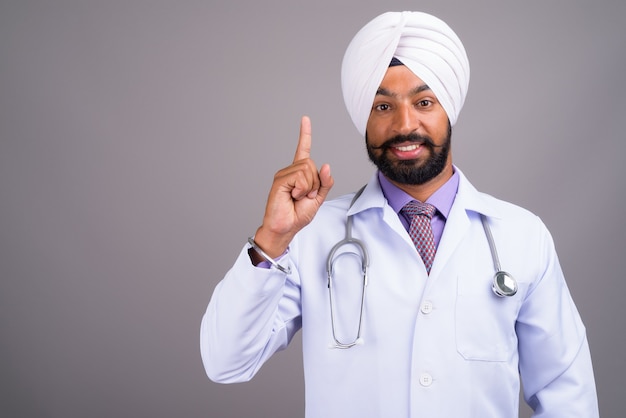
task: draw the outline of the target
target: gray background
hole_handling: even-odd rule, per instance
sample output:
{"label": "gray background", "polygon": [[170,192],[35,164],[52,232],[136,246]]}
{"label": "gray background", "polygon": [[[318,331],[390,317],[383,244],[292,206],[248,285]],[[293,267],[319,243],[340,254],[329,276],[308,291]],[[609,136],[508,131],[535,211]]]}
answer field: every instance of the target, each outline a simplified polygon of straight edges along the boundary
{"label": "gray background", "polygon": [[213,288],[262,219],[265,198],[274,172],[291,161],[302,113],[313,117],[313,158],[331,164],[336,181],[332,196],[352,191],[365,182],[372,172],[362,141],[344,109],[339,80],[340,60],[350,39],[363,24],[384,10],[427,10],[447,21],[465,42],[473,71],[467,103],[452,137],[455,161],[479,188],[539,213],[552,231],[569,285],[588,329],[603,417],[623,417],[624,407],[626,282],[624,205],[626,86],[626,2],[619,0],[579,1],[338,1],[68,1],[1,0],[0,13],[0,415],[11,417],[245,417],[302,417],[304,401],[299,338],[290,349],[275,356],[251,383],[224,386],[208,382],[199,359],[199,322]]}

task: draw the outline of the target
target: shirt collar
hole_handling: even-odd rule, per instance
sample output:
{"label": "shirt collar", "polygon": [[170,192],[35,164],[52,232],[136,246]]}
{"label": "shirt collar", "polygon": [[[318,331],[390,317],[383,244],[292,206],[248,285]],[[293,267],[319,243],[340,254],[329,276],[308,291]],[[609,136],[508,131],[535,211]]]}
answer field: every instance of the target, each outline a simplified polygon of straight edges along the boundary
{"label": "shirt collar", "polygon": [[[451,178],[432,195],[428,198],[426,202],[435,206],[440,214],[447,219],[457,192],[459,183],[459,175],[456,168]],[[397,214],[409,202],[415,199],[405,192],[393,184],[379,171],[378,178],[382,191],[389,204]]]}

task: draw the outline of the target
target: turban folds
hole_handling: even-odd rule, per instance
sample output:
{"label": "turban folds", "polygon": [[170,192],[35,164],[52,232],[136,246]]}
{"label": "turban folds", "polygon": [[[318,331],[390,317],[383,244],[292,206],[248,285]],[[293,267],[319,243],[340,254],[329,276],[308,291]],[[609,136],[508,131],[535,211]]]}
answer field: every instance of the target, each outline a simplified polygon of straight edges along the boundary
{"label": "turban folds", "polygon": [[359,132],[364,136],[374,98],[391,60],[395,57],[430,87],[447,114],[451,125],[455,124],[465,99],[469,83],[469,62],[464,48],[459,38],[445,22],[431,15],[420,12],[387,12],[375,18],[363,27],[350,42],[343,59],[341,77],[344,100],[348,111]]}

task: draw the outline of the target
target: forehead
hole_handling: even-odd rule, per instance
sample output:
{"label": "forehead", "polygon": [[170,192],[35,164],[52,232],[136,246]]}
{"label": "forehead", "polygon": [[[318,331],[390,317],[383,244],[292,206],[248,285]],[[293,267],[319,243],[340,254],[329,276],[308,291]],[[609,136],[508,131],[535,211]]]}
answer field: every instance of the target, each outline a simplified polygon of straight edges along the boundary
{"label": "forehead", "polygon": [[414,95],[430,89],[425,82],[404,65],[400,65],[390,67],[387,69],[384,77],[378,89],[377,94],[389,95],[392,94],[409,94]]}

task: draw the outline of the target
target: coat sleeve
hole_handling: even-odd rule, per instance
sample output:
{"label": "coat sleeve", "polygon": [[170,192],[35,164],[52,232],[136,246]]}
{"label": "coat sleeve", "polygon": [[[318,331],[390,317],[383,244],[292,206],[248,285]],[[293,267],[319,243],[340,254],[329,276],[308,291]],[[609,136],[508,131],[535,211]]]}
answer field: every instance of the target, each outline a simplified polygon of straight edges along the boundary
{"label": "coat sleeve", "polygon": [[[202,360],[208,377],[215,382],[228,383],[248,381],[255,375],[263,364],[277,351],[284,349],[301,326],[300,289],[298,282],[298,274],[294,268],[289,276],[274,268],[262,268],[253,266],[250,260],[247,245],[241,252],[234,265],[216,287],[201,322],[200,343]],[[290,263],[288,254],[280,262],[284,265]]]}
{"label": "coat sleeve", "polygon": [[538,256],[540,268],[538,280],[531,286],[523,303],[516,326],[518,337],[520,360],[520,372],[526,401],[534,411],[534,418],[580,417],[590,418],[599,416],[596,391],[589,347],[584,326],[566,285],[554,246],[552,238],[543,224],[541,244]]}

